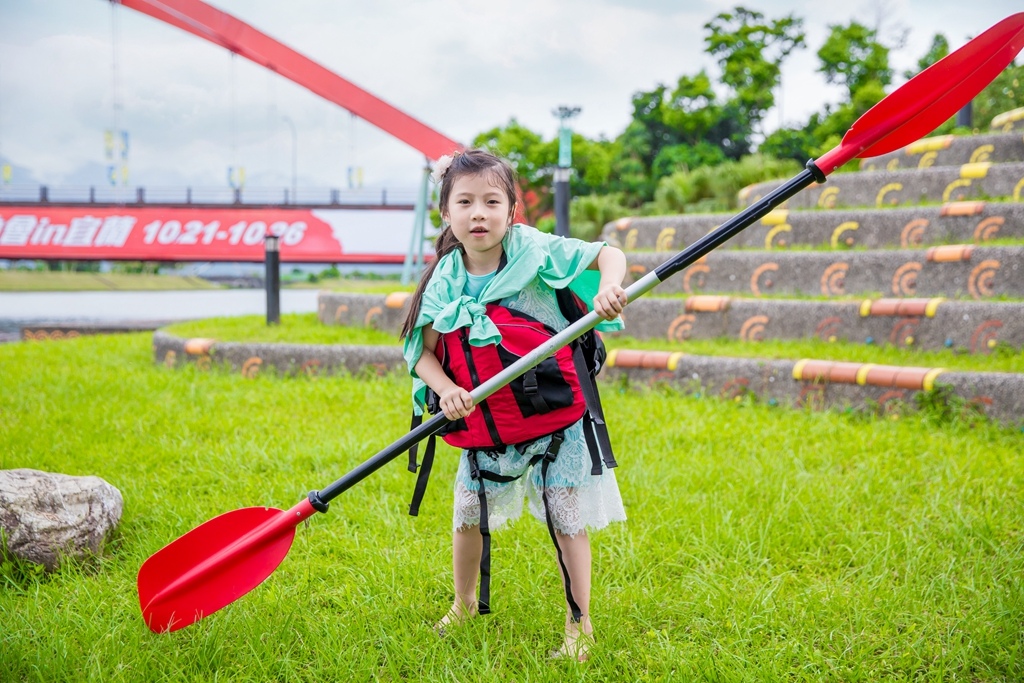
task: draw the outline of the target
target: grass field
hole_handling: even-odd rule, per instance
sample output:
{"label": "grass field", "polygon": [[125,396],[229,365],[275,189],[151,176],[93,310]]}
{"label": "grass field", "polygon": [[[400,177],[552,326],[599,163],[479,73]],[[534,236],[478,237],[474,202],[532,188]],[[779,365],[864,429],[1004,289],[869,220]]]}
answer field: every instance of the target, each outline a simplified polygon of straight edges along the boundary
{"label": "grass field", "polygon": [[200,289],[220,289],[218,285],[197,277],[183,276],[139,274],[38,271],[0,270],[0,291],[93,291],[97,290],[124,291],[193,290]]}
{"label": "grass field", "polygon": [[99,475],[120,489],[126,502],[121,527],[102,558],[43,576],[19,562],[0,564],[0,677],[5,681],[565,681],[1018,681],[1024,678],[1024,434],[989,424],[946,421],[930,410],[886,420],[850,414],[806,412],[681,396],[667,389],[627,390],[609,384],[605,396],[629,521],[593,535],[595,574],[593,613],[599,641],[587,664],[548,661],[546,653],[559,644],[563,611],[556,568],[544,527],[527,518],[496,534],[493,555],[494,611],[439,640],[429,627],[449,605],[450,487],[456,457],[442,449],[420,517],[405,515],[414,478],[396,461],[333,501],[330,512],[300,527],[290,555],[264,585],[209,618],[174,634],[152,635],[141,621],[134,581],[141,562],[165,544],[221,512],[250,505],[289,507],[342,475],[406,432],[408,379],[334,377],[281,379],[156,366],[148,334],[0,346],[0,467]]}
{"label": "grass field", "polygon": [[[171,275],[42,271],[0,270],[0,291],[139,291],[221,289],[220,285],[199,277]],[[330,278],[314,283],[300,280],[293,283],[284,282],[282,287],[300,289],[323,289],[334,291],[369,293],[389,293],[395,291],[412,291],[414,284],[405,286],[392,279]]]}

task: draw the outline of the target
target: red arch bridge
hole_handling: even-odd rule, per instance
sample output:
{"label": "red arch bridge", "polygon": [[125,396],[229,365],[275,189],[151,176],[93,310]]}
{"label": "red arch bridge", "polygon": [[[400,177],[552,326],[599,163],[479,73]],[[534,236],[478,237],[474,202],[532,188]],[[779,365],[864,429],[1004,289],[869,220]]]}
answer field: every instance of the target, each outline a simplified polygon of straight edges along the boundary
{"label": "red arch bridge", "polygon": [[[427,174],[425,170],[415,206],[343,207],[334,206],[302,207],[163,205],[144,204],[140,193],[135,204],[55,204],[42,195],[40,203],[9,203],[0,198],[0,258],[11,259],[208,261],[262,261],[266,234],[279,235],[282,262],[406,262],[406,276],[413,261],[422,262],[425,223],[427,219]],[[424,154],[428,162],[462,147],[462,145],[241,20],[199,0],[113,0],[120,4],[225,48],[296,83],[361,118]]]}

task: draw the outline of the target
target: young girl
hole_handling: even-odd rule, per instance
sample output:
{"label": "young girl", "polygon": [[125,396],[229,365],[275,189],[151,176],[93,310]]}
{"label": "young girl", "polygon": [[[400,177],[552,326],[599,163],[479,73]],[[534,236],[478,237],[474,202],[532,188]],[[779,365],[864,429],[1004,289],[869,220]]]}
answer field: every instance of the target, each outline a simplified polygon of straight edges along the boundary
{"label": "young girl", "polygon": [[[513,223],[516,207],[515,173],[509,163],[484,150],[470,150],[438,162],[434,180],[441,183],[439,205],[444,226],[436,242],[436,259],[428,266],[415,293],[402,331],[405,357],[414,380],[413,391],[415,410],[422,413],[427,385],[433,390],[446,417],[453,421],[466,417],[475,410],[469,388],[456,385],[446,374],[434,352],[441,335],[467,326],[471,345],[499,342],[500,334],[485,313],[485,304],[494,302],[536,318],[557,331],[568,325],[558,306],[554,290],[569,286],[605,320],[598,329],[621,329],[619,317],[627,298],[621,286],[627,264],[622,251],[606,245],[544,234],[531,227]],[[564,441],[542,479],[539,465],[531,468],[531,461],[549,448],[551,436],[495,451],[471,453],[463,449],[454,488],[453,554],[454,602],[435,628],[439,632],[478,614],[477,579],[484,545],[480,527],[480,485],[485,486],[485,518],[492,531],[519,517],[525,497],[534,516],[546,522],[545,505],[551,512],[551,525],[557,542],[568,605],[577,605],[578,622],[567,607],[563,645],[551,655],[585,658],[594,633],[590,617],[591,553],[586,528],[599,529],[626,518],[612,469],[594,476],[581,420],[564,429]],[[481,469],[498,476],[501,482],[474,475]]]}

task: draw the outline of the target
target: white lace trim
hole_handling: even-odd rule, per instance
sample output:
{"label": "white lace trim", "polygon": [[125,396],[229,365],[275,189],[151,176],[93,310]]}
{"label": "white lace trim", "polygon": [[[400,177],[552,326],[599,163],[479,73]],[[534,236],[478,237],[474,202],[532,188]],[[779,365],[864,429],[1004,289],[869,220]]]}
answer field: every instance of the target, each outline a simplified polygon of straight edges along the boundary
{"label": "white lace trim", "polygon": [[[600,476],[589,476],[593,481],[584,487],[548,487],[548,500],[552,513],[552,525],[559,534],[574,536],[587,529],[597,530],[617,521],[625,521],[626,516],[613,470],[607,470]],[[539,471],[529,472],[518,480],[505,484],[486,483],[489,529],[495,532],[522,515],[524,499],[528,500],[529,511],[537,520],[547,524],[541,490],[533,474],[539,480]],[[480,520],[479,498],[476,491],[470,491],[457,477],[454,493],[453,530],[458,531],[478,525]]]}

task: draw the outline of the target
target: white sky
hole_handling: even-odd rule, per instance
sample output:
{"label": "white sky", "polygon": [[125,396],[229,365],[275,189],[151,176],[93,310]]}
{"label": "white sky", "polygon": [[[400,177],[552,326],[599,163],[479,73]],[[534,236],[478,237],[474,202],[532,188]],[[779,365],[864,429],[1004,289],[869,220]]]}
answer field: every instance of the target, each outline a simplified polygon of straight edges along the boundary
{"label": "white sky", "polygon": [[[804,19],[808,47],[791,55],[784,66],[780,108],[767,115],[768,131],[783,122],[798,123],[842,95],[818,75],[815,53],[828,34],[828,25],[856,20],[874,26],[881,14],[884,38],[908,29],[906,47],[890,55],[897,74],[914,67],[937,31],[945,34],[954,48],[1021,8],[1019,0],[746,0],[489,0],[376,0],[217,0],[216,5],[450,137],[467,143],[479,132],[515,119],[551,139],[559,126],[551,110],[562,104],[582,107],[572,126],[589,137],[619,135],[631,118],[631,94],[706,68],[715,75],[718,68],[703,51],[703,23],[740,3],[775,19],[791,13]],[[55,185],[105,184],[104,132],[114,121],[112,23],[117,22],[119,127],[130,133],[129,165],[132,185],[226,187],[228,166],[245,166],[248,187],[290,186],[292,143],[285,115],[298,125],[297,166],[299,187],[346,187],[348,166],[363,167],[364,185],[402,189],[417,185],[423,155],[321,98],[225,50],[147,16],[102,0],[0,0],[0,157],[15,168],[14,180]]]}

